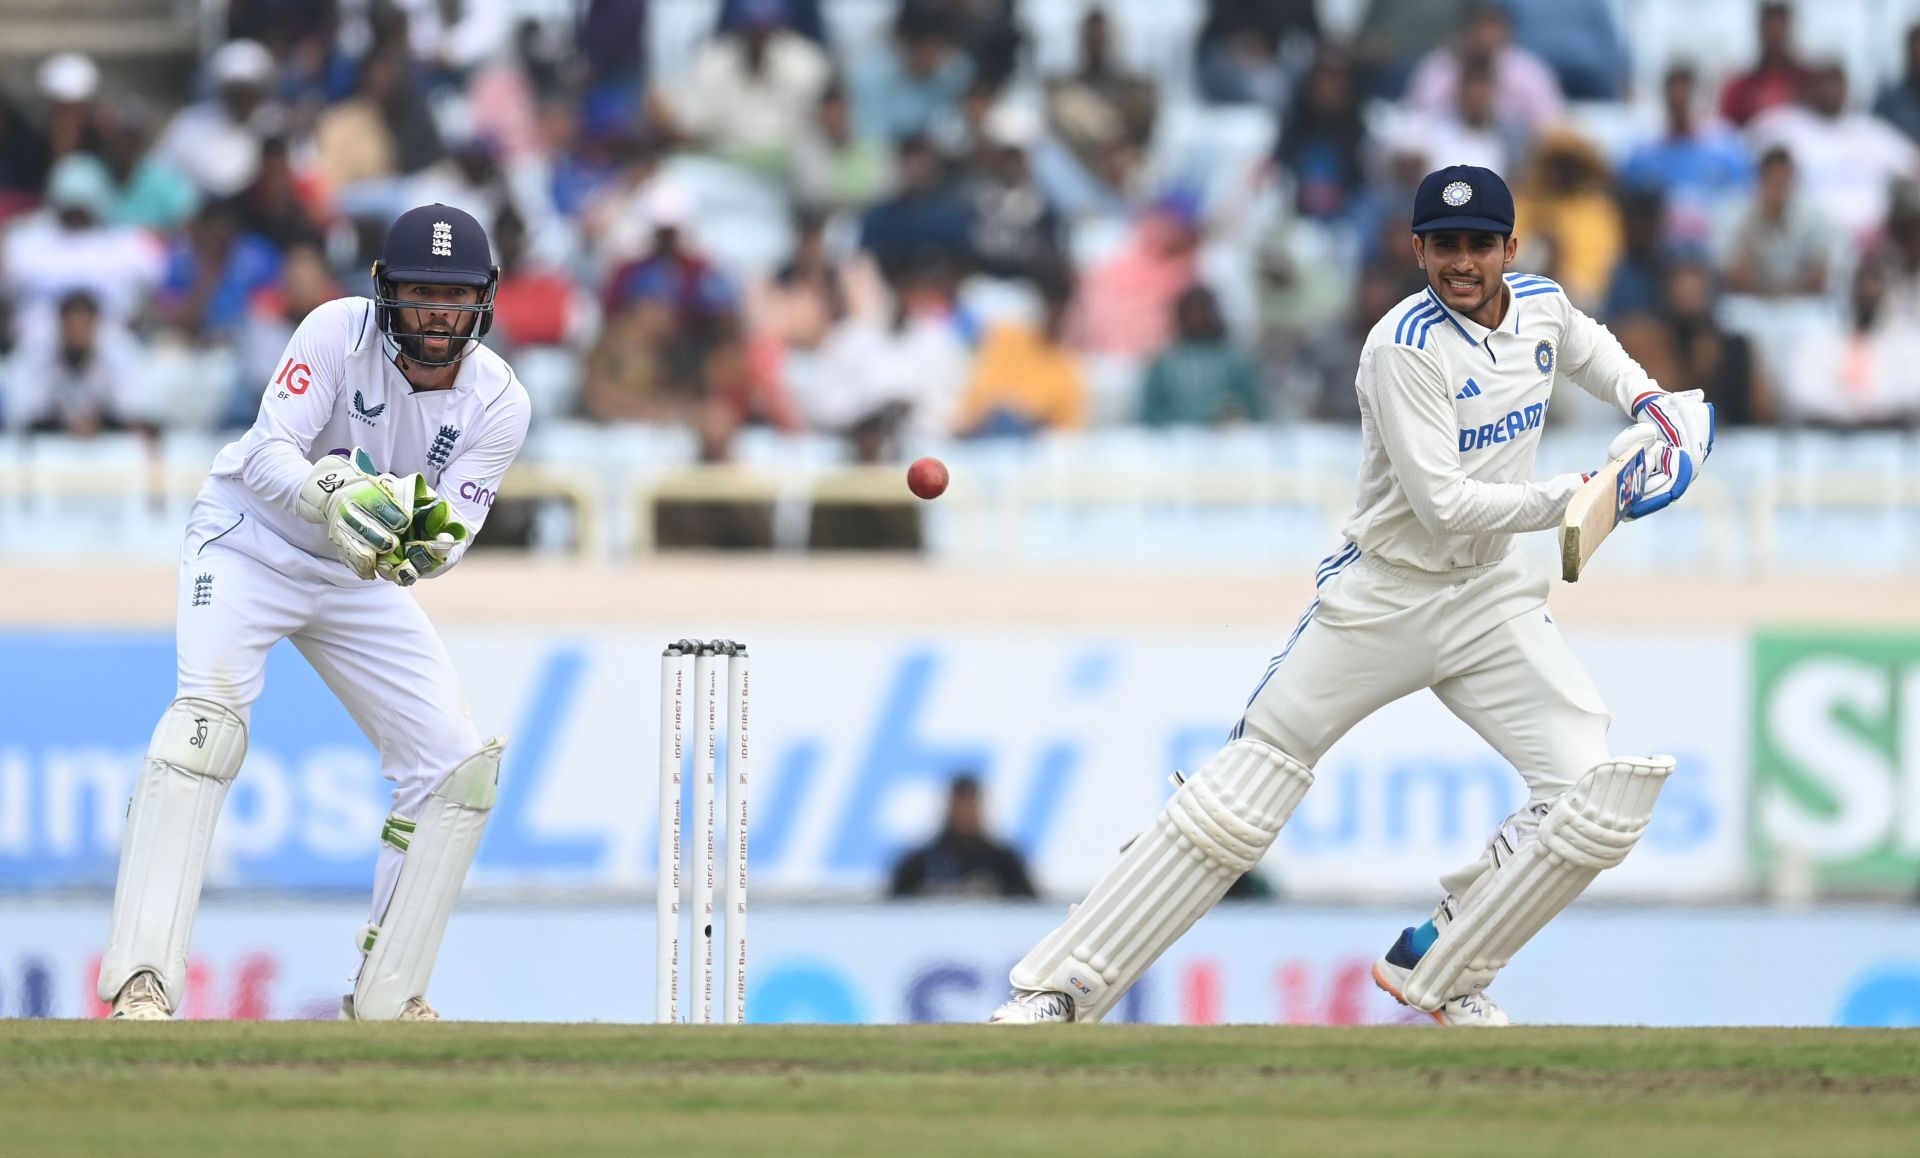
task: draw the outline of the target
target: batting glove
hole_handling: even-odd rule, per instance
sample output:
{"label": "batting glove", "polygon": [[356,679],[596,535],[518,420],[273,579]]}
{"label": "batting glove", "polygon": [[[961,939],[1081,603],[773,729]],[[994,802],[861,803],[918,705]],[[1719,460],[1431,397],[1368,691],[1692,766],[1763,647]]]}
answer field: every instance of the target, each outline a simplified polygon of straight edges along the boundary
{"label": "batting glove", "polygon": [[298,514],[307,521],[326,524],[329,539],[342,562],[361,579],[375,579],[381,558],[400,548],[402,533],[408,530],[412,518],[388,485],[375,473],[369,456],[357,448],[351,457],[331,454],[316,463],[300,490],[297,502]]}
{"label": "batting glove", "polygon": [[1640,426],[1647,428],[1648,438],[1687,452],[1696,467],[1704,465],[1713,447],[1716,423],[1714,405],[1705,401],[1703,391],[1696,389],[1678,393],[1647,392],[1634,401],[1630,412]]}

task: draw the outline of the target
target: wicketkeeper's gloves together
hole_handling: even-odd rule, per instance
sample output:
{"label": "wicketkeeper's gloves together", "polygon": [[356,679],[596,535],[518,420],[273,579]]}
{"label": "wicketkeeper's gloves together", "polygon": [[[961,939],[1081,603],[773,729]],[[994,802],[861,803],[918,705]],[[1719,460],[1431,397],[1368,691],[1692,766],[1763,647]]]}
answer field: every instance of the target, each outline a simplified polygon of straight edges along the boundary
{"label": "wicketkeeper's gloves together", "polygon": [[369,456],[357,447],[351,456],[332,454],[315,464],[299,494],[298,509],[303,519],[327,525],[328,536],[342,562],[361,579],[384,578],[406,588],[444,568],[455,548],[471,534],[419,474],[402,478],[376,472]]}

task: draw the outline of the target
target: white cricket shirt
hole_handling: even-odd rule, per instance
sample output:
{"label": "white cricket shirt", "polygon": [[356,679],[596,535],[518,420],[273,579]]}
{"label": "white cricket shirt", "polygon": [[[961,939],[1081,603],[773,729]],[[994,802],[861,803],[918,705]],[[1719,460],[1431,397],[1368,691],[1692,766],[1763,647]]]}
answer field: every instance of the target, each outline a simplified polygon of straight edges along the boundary
{"label": "white cricket shirt", "polygon": [[1375,325],[1362,348],[1356,380],[1362,419],[1363,459],[1355,510],[1343,534],[1363,551],[1390,563],[1437,572],[1498,561],[1510,550],[1512,534],[1555,526],[1582,478],[1576,473],[1530,482],[1556,372],[1628,414],[1637,398],[1660,389],[1606,328],[1572,306],[1557,284],[1542,276],[1507,273],[1510,301],[1499,325],[1490,330],[1447,308],[1430,289],[1406,298]]}
{"label": "white cricket shirt", "polygon": [[[479,345],[460,363],[451,389],[416,392],[393,363],[391,346],[377,327],[372,300],[355,297],[334,300],[314,309],[298,327],[265,392],[256,423],[240,439],[224,447],[213,462],[207,494],[254,517],[296,547],[321,558],[337,558],[323,524],[309,523],[297,514],[297,497],[313,463],[328,455],[365,449],[379,470],[402,476],[419,472],[477,536],[504,477],[524,441],[530,421],[530,398],[505,361]],[[339,568],[342,584],[360,583],[342,563]],[[470,535],[449,560],[456,563],[475,538]]]}

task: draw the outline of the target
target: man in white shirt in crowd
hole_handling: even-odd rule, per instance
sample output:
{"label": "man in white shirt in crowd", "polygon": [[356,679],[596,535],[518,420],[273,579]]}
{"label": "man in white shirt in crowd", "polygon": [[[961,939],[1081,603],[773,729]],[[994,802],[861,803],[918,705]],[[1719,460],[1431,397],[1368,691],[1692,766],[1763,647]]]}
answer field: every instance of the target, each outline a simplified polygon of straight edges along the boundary
{"label": "man in white shirt in crowd", "polygon": [[1643,831],[1673,758],[1611,756],[1606,742],[1609,714],[1546,610],[1549,578],[1512,547],[1514,534],[1555,527],[1586,477],[1577,473],[1529,481],[1556,371],[1635,420],[1608,448],[1609,459],[1643,449],[1649,465],[1643,489],[1625,494],[1627,518],[1646,517],[1682,496],[1713,443],[1713,409],[1698,396],[1664,393],[1601,326],[1573,307],[1553,280],[1509,272],[1516,253],[1513,197],[1497,173],[1468,165],[1430,172],[1414,197],[1412,250],[1429,283],[1383,316],[1363,344],[1357,376],[1364,458],[1355,508],[1338,547],[1316,572],[1317,595],[1255,689],[1228,745],[1182,782],[1162,811],[1081,904],[1012,971],[1013,996],[991,1018],[1001,1024],[1100,1020],[1161,953],[1262,858],[1313,781],[1312,767],[1343,734],[1388,702],[1429,689],[1518,771],[1530,794],[1474,862],[1441,878],[1444,897],[1428,921],[1405,929],[1373,970],[1380,988],[1447,1025],[1507,1025],[1508,1017],[1484,990],[1506,961],[1604,869],[1623,861]]}

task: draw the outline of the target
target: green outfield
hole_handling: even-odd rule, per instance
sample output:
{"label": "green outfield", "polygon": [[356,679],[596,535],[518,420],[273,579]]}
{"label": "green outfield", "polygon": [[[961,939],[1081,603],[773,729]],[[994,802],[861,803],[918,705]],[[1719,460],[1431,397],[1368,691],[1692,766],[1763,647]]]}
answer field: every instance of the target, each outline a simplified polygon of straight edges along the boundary
{"label": "green outfield", "polygon": [[1746,1030],[1321,1028],[951,1027],[686,1029],[592,1025],[249,1023],[130,1024],[0,1021],[0,1152],[12,1155],[516,1154],[1061,1155],[1268,1154],[1489,1155],[1839,1155],[1920,1153],[1920,1033],[1897,1030]]}

